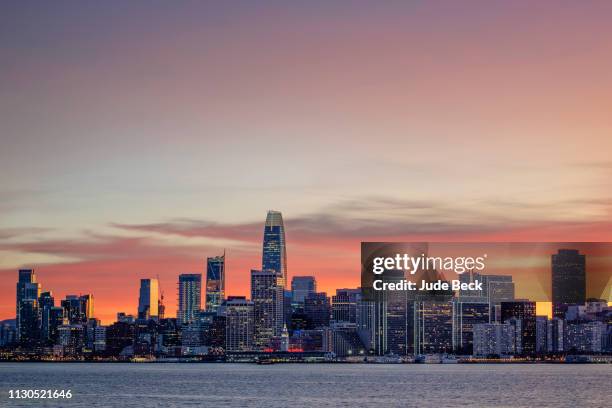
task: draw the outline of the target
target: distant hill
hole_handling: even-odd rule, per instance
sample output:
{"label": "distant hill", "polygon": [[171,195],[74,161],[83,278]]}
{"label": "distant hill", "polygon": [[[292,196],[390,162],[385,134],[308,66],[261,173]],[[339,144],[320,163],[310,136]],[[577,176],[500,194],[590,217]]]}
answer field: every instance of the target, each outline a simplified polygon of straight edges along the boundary
{"label": "distant hill", "polygon": [[11,326],[16,327],[16,319],[9,319],[1,321],[0,320],[0,325],[2,325],[7,324]]}

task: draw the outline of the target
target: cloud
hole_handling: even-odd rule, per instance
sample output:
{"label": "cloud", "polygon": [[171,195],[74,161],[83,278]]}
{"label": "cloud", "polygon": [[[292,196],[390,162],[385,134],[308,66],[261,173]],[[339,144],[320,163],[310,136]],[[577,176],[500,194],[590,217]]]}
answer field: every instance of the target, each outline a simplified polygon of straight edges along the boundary
{"label": "cloud", "polygon": [[0,228],[0,240],[7,240],[24,236],[28,235],[39,234],[45,233],[53,230],[49,228],[41,228],[31,227],[29,228]]}
{"label": "cloud", "polygon": [[182,255],[184,256],[191,255],[205,248],[182,245],[178,244],[172,245],[165,244],[148,237],[126,237],[107,235],[97,235],[89,234],[85,236],[72,239],[44,239],[32,241],[0,243],[0,250],[60,256],[83,260],[145,258],[158,257],[162,254],[176,256]]}
{"label": "cloud", "polygon": [[219,238],[232,240],[250,242],[256,242],[263,231],[263,222],[259,223],[229,224],[221,224],[204,220],[186,219],[177,219],[166,222],[145,224],[130,224],[112,223],[111,226],[119,229],[144,233],[154,233],[166,235],[176,235],[189,238],[201,237],[214,238]]}
{"label": "cloud", "polygon": [[[369,197],[361,199],[342,200],[317,212],[298,216],[284,216],[287,232],[294,244],[315,244],[328,245],[332,242],[369,240],[375,238],[390,240],[421,236],[428,238],[436,237],[443,239],[460,236],[486,236],[490,234],[510,233],[515,236],[514,232],[539,228],[543,231],[569,231],[596,226],[595,231],[609,224],[593,215],[578,217],[578,208],[591,210],[591,214],[610,214],[610,202],[606,200],[561,201],[547,204],[506,200],[476,200],[471,203],[461,205],[445,204],[430,200],[403,200],[380,197]],[[142,224],[111,224],[117,229],[166,235],[176,235],[189,238],[202,237],[256,243],[261,241],[263,233],[263,216],[261,221],[238,224],[222,224],[198,219],[176,219],[158,223]],[[576,208],[575,212],[571,211],[572,207]]]}

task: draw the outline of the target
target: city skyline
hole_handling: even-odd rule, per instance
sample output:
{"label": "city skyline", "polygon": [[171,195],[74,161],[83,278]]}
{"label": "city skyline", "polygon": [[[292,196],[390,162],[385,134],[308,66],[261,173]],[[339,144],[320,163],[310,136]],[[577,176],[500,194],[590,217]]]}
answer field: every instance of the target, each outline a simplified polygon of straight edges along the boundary
{"label": "city skyline", "polygon": [[[51,291],[44,292],[33,269],[19,269],[16,287],[16,322],[3,322],[0,328],[0,350],[4,359],[92,360],[101,361],[131,360],[162,361],[168,358],[186,358],[190,361],[253,361],[261,363],[263,359],[281,359],[285,361],[366,361],[376,356],[403,362],[421,363],[446,359],[467,361],[519,358],[535,361],[547,358],[572,362],[574,353],[608,353],[612,344],[608,322],[612,308],[602,295],[610,289],[610,254],[612,243],[423,243],[362,243],[362,288],[338,288],[333,296],[316,291],[316,277],[293,276],[290,291],[286,291],[285,228],[280,211],[267,211],[262,242],[262,270],[251,269],[250,296],[220,296],[225,276],[225,255],[207,258],[203,294],[201,273],[179,274],[178,279],[178,310],[175,318],[166,316],[158,279],[140,279],[137,316],[125,311],[117,312],[115,321],[106,324],[94,316],[94,294],[66,296],[57,308]],[[553,302],[537,302],[532,298],[517,297],[515,275],[486,274],[486,263],[495,268],[504,265],[514,271],[521,265],[529,265],[532,271],[539,266],[530,264],[530,255],[548,252],[549,277],[538,276],[540,285],[548,281]],[[454,278],[465,287],[411,290],[390,288],[380,291],[370,281],[370,274],[389,284],[405,282],[409,277],[441,285]],[[442,262],[435,268],[425,264],[408,273],[389,256],[396,253],[397,262],[403,257]],[[370,264],[373,256],[384,261],[386,270],[380,275]]]}
{"label": "city skyline", "polygon": [[[590,257],[590,287],[586,286],[584,264],[582,270],[583,292],[587,297],[612,301],[609,252],[612,246],[610,243],[481,243],[464,243],[429,243],[429,254],[463,255],[488,252],[489,259],[495,266],[483,272],[485,276],[499,275],[510,278],[518,289],[512,297],[518,299],[531,299],[536,303],[538,315],[553,317],[553,303],[556,261],[560,254],[571,253],[580,254],[584,263],[585,251]],[[221,256],[208,257],[203,270],[198,272],[176,274],[175,280],[179,286],[175,309],[166,307],[173,304],[172,297],[166,294],[163,304],[166,316],[176,316],[183,321],[192,321],[197,310],[207,310],[206,299],[210,299],[211,294],[218,298],[217,291],[209,293],[202,281],[208,277],[212,265],[219,264],[215,269],[213,276],[219,276],[218,272],[222,269],[222,280],[226,280],[225,254]],[[97,308],[95,317],[100,319],[105,324],[115,321],[118,312],[140,316],[144,311],[146,316],[149,309],[142,306],[149,304],[144,300],[148,296],[156,300],[155,315],[157,310],[157,301],[164,292],[157,278],[141,278],[139,293],[134,297],[135,307],[122,308],[117,305],[101,312]],[[316,274],[306,276],[292,274],[286,289],[294,289],[295,280],[313,279],[310,290],[334,294],[336,290],[359,287],[358,275],[356,284],[352,285],[346,282],[332,289],[318,287]],[[250,269],[249,289],[246,293],[225,295],[225,298],[247,295],[248,299],[253,300],[253,276],[265,275],[262,271]],[[57,299],[62,299],[62,288],[42,287],[39,282],[34,281],[39,295],[42,290],[51,291]],[[37,276],[38,269],[23,269],[24,273],[30,270]],[[269,270],[271,276],[280,276],[284,280],[275,270]],[[457,274],[457,278],[465,277],[469,283],[471,277]],[[143,295],[151,290],[152,285],[155,289],[155,293]],[[184,304],[185,311],[179,311],[179,304]],[[264,239],[262,247],[266,247],[266,239]],[[281,331],[280,325],[274,330]],[[72,293],[64,296],[74,296]],[[185,286],[185,282],[192,282]],[[269,221],[269,212],[266,227]]]}
{"label": "city skyline", "polygon": [[[509,243],[473,243],[451,243],[447,247],[442,243],[431,243],[432,253],[439,252],[464,256],[468,253],[476,253],[489,250],[494,265],[486,270],[486,274],[498,274],[512,276],[517,286],[517,298],[528,298],[537,302],[540,315],[551,315],[552,291],[550,262],[556,251],[565,247],[573,247],[591,254],[591,283],[588,292],[593,298],[603,298],[609,302],[612,301],[610,274],[609,243],[527,243],[523,242]],[[235,271],[226,267],[226,255],[221,256],[204,257],[200,263],[200,270],[194,268],[188,273],[166,271],[164,282],[145,276],[126,277],[124,281],[129,287],[133,282],[154,279],[160,296],[165,291],[164,305],[166,316],[175,316],[178,312],[179,298],[172,296],[174,285],[181,280],[180,276],[197,277],[200,281],[198,290],[199,298],[189,300],[190,304],[206,305],[206,281],[211,261],[222,261],[223,283],[232,278],[234,273],[242,277],[242,271]],[[98,295],[97,300],[96,317],[107,323],[114,321],[118,312],[139,315],[139,289],[136,285],[136,294],[131,293],[120,303],[115,303]],[[307,275],[316,278],[319,292],[335,293],[336,289],[355,287],[359,287],[359,274],[357,268],[349,279],[338,280],[332,285],[320,285],[321,274],[314,273]],[[85,287],[94,289],[71,291],[61,287],[48,286],[43,290],[52,290],[58,299],[67,295],[97,292],[91,283]],[[247,290],[231,292],[224,290],[225,296],[250,296],[252,289],[250,276],[242,286]],[[269,211],[263,231],[265,232],[270,221]],[[0,314],[0,320],[11,319],[14,315],[7,314],[5,318]],[[303,275],[289,272],[290,282],[292,277]],[[264,255],[260,255],[259,265],[263,263]],[[267,241],[263,233],[264,249]],[[42,268],[34,268],[38,275]],[[290,288],[289,282],[282,286]]]}

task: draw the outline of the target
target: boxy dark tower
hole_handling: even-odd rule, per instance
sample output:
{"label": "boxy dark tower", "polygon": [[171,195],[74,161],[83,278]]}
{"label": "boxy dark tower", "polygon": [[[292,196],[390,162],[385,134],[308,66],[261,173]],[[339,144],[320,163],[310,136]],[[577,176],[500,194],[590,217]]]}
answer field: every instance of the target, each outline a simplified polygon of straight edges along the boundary
{"label": "boxy dark tower", "polygon": [[563,318],[568,305],[584,304],[586,299],[586,257],[577,250],[573,249],[560,249],[557,254],[552,254],[552,296],[553,316]]}

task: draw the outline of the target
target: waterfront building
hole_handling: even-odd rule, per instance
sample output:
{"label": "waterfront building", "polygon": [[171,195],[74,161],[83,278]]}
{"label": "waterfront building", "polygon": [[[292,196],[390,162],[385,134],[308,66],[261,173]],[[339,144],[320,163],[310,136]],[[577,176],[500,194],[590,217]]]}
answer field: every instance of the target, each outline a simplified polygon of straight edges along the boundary
{"label": "waterfront building", "polygon": [[336,323],[333,323],[331,328],[332,332],[332,350],[337,357],[345,357],[365,355],[367,350],[360,337],[357,330],[357,326],[355,323],[343,322]]}
{"label": "waterfront building", "polygon": [[94,329],[94,334],[93,351],[96,353],[104,353],[106,348],[106,332],[107,326],[97,325]]}
{"label": "waterfront building", "polygon": [[251,270],[251,299],[254,305],[255,335],[254,346],[259,349],[268,348],[273,337],[278,337],[281,335],[284,323],[284,303],[283,288],[281,284],[282,279],[276,271],[272,270],[261,271],[257,270]]}
{"label": "waterfront building", "polygon": [[423,300],[414,302],[414,354],[452,353],[453,349],[453,305],[452,301]]}
{"label": "waterfront building", "polygon": [[561,319],[557,317],[553,317],[552,319],[548,320],[547,325],[547,351],[550,353],[559,353],[564,352],[564,342],[565,324],[565,320]]}
{"label": "waterfront building", "polygon": [[521,300],[510,302],[501,302],[501,319],[502,323],[506,322],[513,318],[521,321],[521,326],[520,337],[517,333],[517,335],[521,340],[521,353],[530,355],[535,354],[536,350],[536,306],[535,302]]}
{"label": "waterfront building", "polygon": [[226,322],[225,333],[225,351],[249,351],[253,349],[254,331],[254,306],[253,302],[249,301],[244,297],[237,297],[230,296],[224,304]]}
{"label": "waterfront building", "polygon": [[133,346],[135,334],[135,327],[133,323],[122,322],[118,321],[107,327],[105,331],[105,338],[106,342],[105,347],[105,353],[110,356],[120,356],[126,348]]}
{"label": "waterfront building", "polygon": [[599,353],[605,350],[605,346],[606,324],[599,321],[584,322],[576,321],[567,322],[565,337],[565,343],[566,351],[571,354],[578,353]]}
{"label": "waterfront building", "polygon": [[548,316],[536,316],[536,345],[535,350],[537,354],[546,354],[548,351]]}
{"label": "waterfront building", "polygon": [[17,342],[17,333],[15,325],[15,320],[4,321],[0,322],[0,347],[12,345]]}
{"label": "waterfront building", "polygon": [[81,324],[75,324],[67,323],[58,327],[58,342],[64,349],[64,354],[71,355],[80,354],[85,344],[85,339],[84,326]]}
{"label": "waterfront building", "polygon": [[515,353],[516,347],[515,343],[516,339],[515,327],[509,323],[485,323],[481,324],[475,324],[473,328],[473,355],[481,357],[510,355]]}
{"label": "waterfront building", "polygon": [[460,354],[472,354],[473,350],[473,326],[477,324],[490,323],[490,304],[482,298],[479,298],[480,301],[470,301],[470,299],[475,299],[475,297],[464,297],[463,300],[458,300],[453,302],[453,349]]}

